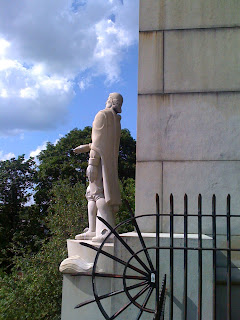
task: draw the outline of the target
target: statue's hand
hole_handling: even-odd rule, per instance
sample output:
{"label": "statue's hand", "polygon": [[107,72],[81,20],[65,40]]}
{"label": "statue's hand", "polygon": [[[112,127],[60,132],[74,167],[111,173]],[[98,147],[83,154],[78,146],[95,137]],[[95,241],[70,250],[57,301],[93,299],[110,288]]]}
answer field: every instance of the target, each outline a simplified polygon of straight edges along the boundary
{"label": "statue's hand", "polygon": [[73,150],[74,153],[78,154],[88,152],[90,151],[90,145],[92,144],[87,144],[85,145],[81,145],[77,147],[74,149]]}
{"label": "statue's hand", "polygon": [[88,165],[87,170],[87,175],[90,182],[94,182],[97,178],[98,173],[98,169],[97,166],[92,165]]}

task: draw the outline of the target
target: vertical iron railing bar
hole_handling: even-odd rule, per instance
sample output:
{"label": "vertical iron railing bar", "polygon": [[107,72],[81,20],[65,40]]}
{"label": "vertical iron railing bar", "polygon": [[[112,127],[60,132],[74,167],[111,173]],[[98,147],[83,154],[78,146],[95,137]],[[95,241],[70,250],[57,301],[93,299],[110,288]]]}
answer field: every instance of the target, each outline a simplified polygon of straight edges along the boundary
{"label": "vertical iron railing bar", "polygon": [[[145,241],[144,240],[141,233],[140,229],[136,220],[137,219],[134,219],[131,221],[136,230],[137,233],[141,244],[143,249],[146,249]],[[149,254],[147,250],[144,250],[145,255],[149,264],[150,268],[152,272],[154,271],[154,267]],[[129,203],[125,198],[125,203],[130,213],[132,218],[134,218],[134,214],[129,204]]]}
{"label": "vertical iron railing bar", "polygon": [[159,236],[160,230],[160,215],[159,196],[160,195],[156,194],[156,248],[157,246],[156,253],[156,263],[155,280],[156,290],[155,303],[155,307],[157,308],[159,296],[160,291],[159,284],[159,276],[160,272],[159,267],[160,269],[159,260],[159,252],[160,240]]}
{"label": "vertical iron railing bar", "polygon": [[187,251],[188,243],[188,197],[186,193],[184,196],[184,320],[187,320],[187,307],[188,285],[188,262],[187,264],[188,256],[188,249]]}
{"label": "vertical iron railing bar", "polygon": [[[136,253],[131,249],[131,248],[121,237],[115,229],[104,219],[99,216],[97,216],[98,219],[105,224],[108,228],[114,235],[125,248],[133,255]],[[150,269],[149,269],[143,261],[137,256],[135,256],[135,258],[144,269],[149,273],[151,273]]]}
{"label": "vertical iron railing bar", "polygon": [[216,251],[217,246],[216,237],[216,198],[215,193],[212,197],[212,231],[213,243],[213,247],[215,250],[213,250],[213,320],[216,320]]}
{"label": "vertical iron railing bar", "polygon": [[174,212],[174,203],[173,196],[171,193],[170,198],[170,320],[173,320],[173,265],[174,261],[173,256],[173,248],[174,242],[173,244],[174,224],[173,218]]}
{"label": "vertical iron railing bar", "polygon": [[231,320],[231,230],[230,211],[230,201],[231,199],[229,194],[227,197],[227,249],[228,247],[229,251],[227,251],[227,320]]}
{"label": "vertical iron railing bar", "polygon": [[[131,300],[130,302],[129,302],[115,313],[115,314],[110,317],[109,320],[112,320],[119,316],[119,315],[133,303]],[[133,300],[136,300],[150,288],[150,285],[148,285],[144,288],[137,294],[133,297]]]}
{"label": "vertical iron railing bar", "polygon": [[[151,287],[148,292],[146,297],[145,298],[144,303],[143,301],[142,308],[144,308],[145,308],[149,300],[154,289],[155,288]],[[140,310],[137,316],[136,320],[139,320],[141,318],[143,311],[143,309],[140,309]]]}
{"label": "vertical iron railing bar", "polygon": [[[202,320],[202,250],[198,250],[198,320]],[[202,198],[201,194],[199,194],[198,199],[198,248],[202,249]]]}

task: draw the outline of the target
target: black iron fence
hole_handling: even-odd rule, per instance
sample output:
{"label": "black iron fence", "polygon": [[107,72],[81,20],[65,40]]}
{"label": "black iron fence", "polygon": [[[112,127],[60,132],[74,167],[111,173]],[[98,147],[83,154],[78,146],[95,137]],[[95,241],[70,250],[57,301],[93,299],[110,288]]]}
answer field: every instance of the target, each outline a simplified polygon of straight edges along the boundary
{"label": "black iron fence", "polygon": [[[231,265],[232,261],[232,252],[240,252],[240,248],[232,248],[231,243],[231,224],[232,218],[239,218],[240,215],[232,215],[230,203],[231,199],[230,195],[227,196],[226,207],[226,214],[218,214],[216,210],[216,196],[212,195],[212,210],[211,214],[202,213],[202,196],[198,195],[198,207],[197,214],[190,214],[188,208],[188,198],[186,194],[184,197],[184,208],[183,213],[174,214],[174,199],[172,193],[170,196],[170,212],[166,214],[160,214],[159,196],[156,194],[156,214],[137,216],[129,209],[132,217],[120,223],[115,227],[110,226],[108,222],[99,217],[110,231],[106,238],[99,247],[85,242],[80,242],[80,244],[97,252],[91,273],[81,272],[76,276],[88,276],[92,277],[92,283],[94,298],[79,304],[74,308],[79,308],[90,304],[96,302],[104,318],[110,320],[116,319],[132,305],[135,305],[138,309],[137,320],[141,318],[144,313],[149,313],[148,319],[152,319],[152,314],[154,314],[154,320],[159,320],[164,319],[165,305],[166,295],[168,295],[169,312],[166,320],[176,319],[174,304],[174,300],[176,297],[176,285],[178,290],[180,285],[174,272],[175,260],[174,252],[183,252],[183,299],[181,303],[182,314],[180,319],[189,320],[196,319],[196,316],[189,318],[189,311],[193,307],[189,305],[189,290],[188,275],[190,274],[189,263],[190,251],[197,253],[196,257],[197,269],[197,291],[195,294],[197,301],[197,316],[198,320],[217,320],[217,254],[226,253],[226,298],[224,302],[227,310],[225,320],[238,320],[232,317],[232,269]],[[212,277],[208,278],[211,282],[212,292],[207,294],[212,296],[212,306],[207,309],[212,310],[207,317],[203,313],[203,281],[204,277],[203,260],[203,251],[211,252],[212,266]],[[151,217],[156,219],[156,237],[154,246],[147,246],[138,223],[141,218],[149,218]],[[139,239],[140,250],[135,252],[117,231],[124,224],[132,224]],[[101,302],[106,299],[118,296],[123,293],[129,298],[128,302],[112,314],[105,309]],[[104,271],[98,272],[98,264],[100,256],[107,257],[116,264],[124,267],[123,273],[105,273]],[[96,279],[101,277],[111,279],[111,281],[122,279],[122,287],[114,290],[108,293],[100,294]],[[111,236],[115,236],[115,246],[117,242],[128,252],[128,257],[123,260],[121,255],[117,256],[117,249],[113,255],[104,249],[105,244]],[[218,219],[223,219],[227,222],[225,231],[227,242],[227,246],[217,246],[217,223]],[[160,233],[160,217],[168,218],[170,230],[169,234],[170,240],[168,245],[162,245]],[[176,245],[174,234],[174,223],[175,219],[180,217],[183,219],[183,240],[180,245]],[[209,218],[211,222],[211,241],[212,245],[207,247],[203,245],[203,219]],[[160,271],[162,267],[161,250],[165,250],[169,251],[169,264],[167,274],[163,275],[162,287],[160,287]],[[189,241],[189,220],[192,216],[197,220],[197,239],[193,243]],[[148,304],[153,293],[154,293],[154,307],[148,307]],[[147,294],[141,305],[136,300],[144,294]],[[132,296],[129,291],[136,289],[141,290]],[[137,282],[130,285],[126,282],[130,279]],[[145,263],[140,257],[141,252],[145,257]],[[138,268],[134,263],[134,261],[139,263]],[[190,281],[195,281],[192,276]],[[131,274],[132,270],[137,274]],[[150,256],[150,252],[155,253]]]}
{"label": "black iron fence", "polygon": [[[227,254],[226,279],[227,299],[226,303],[227,307],[227,313],[226,320],[232,320],[232,295],[231,266],[231,253],[234,251],[240,252],[240,248],[231,248],[231,222],[232,218],[239,218],[240,215],[231,215],[231,204],[230,206],[231,199],[230,195],[227,196],[226,207],[226,215],[216,213],[216,196],[212,195],[212,213],[203,215],[202,208],[202,195],[198,196],[198,214],[188,214],[188,197],[185,193],[184,200],[184,213],[175,215],[174,212],[174,199],[172,193],[170,196],[170,214],[161,214],[161,216],[169,217],[170,227],[170,242],[169,246],[162,246],[159,243],[159,249],[164,250],[166,249],[170,251],[169,289],[169,298],[170,296],[169,305],[169,320],[174,320],[174,310],[173,306],[174,302],[174,251],[178,250],[182,250],[184,255],[184,276],[183,299],[183,311],[184,315],[183,319],[187,320],[188,302],[188,255],[189,251],[198,251],[198,257],[198,320],[207,320],[202,318],[203,298],[203,251],[212,251],[212,262],[213,284],[212,288],[213,306],[212,305],[213,314],[212,319],[216,320],[217,318],[216,310],[217,306],[216,294],[217,280],[217,252],[226,252]],[[184,245],[180,247],[174,245],[174,217],[182,217],[184,221]],[[198,221],[198,245],[193,247],[188,245],[188,221],[189,217],[196,217]],[[203,234],[202,229],[202,220],[207,217],[212,219],[212,247],[205,248],[202,244],[202,238]],[[216,225],[217,219],[226,219],[226,229],[227,247],[217,247],[217,238]],[[157,194],[156,199],[156,215],[159,216],[159,198]]]}

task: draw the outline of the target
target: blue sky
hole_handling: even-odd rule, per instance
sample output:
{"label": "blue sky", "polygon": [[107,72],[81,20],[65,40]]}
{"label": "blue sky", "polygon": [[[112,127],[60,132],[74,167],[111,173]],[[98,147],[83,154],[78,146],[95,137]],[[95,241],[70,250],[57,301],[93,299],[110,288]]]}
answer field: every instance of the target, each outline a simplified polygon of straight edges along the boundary
{"label": "blue sky", "polygon": [[60,138],[74,128],[82,128],[92,124],[95,114],[105,107],[105,102],[110,92],[120,92],[124,98],[122,117],[122,128],[128,128],[136,139],[137,103],[138,32],[138,0],[16,0],[7,1],[0,0],[0,160],[5,160],[22,154],[36,156],[44,147],[47,141],[54,143]]}

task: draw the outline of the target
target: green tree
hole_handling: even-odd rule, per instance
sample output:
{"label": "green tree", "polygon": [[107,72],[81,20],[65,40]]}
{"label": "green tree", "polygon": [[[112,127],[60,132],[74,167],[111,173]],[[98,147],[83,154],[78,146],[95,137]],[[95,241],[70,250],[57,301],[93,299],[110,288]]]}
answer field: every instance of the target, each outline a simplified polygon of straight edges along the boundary
{"label": "green tree", "polygon": [[23,255],[29,252],[30,253],[37,252],[41,247],[42,241],[47,235],[47,230],[42,216],[39,215],[39,210],[37,205],[33,205],[29,206],[25,206],[22,210],[17,228],[13,235],[12,241],[9,245],[10,250],[13,254],[18,256]]}
{"label": "green tree", "polygon": [[11,265],[11,259],[13,254],[10,250],[14,235],[22,222],[24,213],[26,213],[26,205],[30,198],[34,182],[34,177],[36,172],[35,163],[32,158],[25,160],[24,155],[17,157],[17,159],[13,158],[10,160],[0,161],[0,231],[1,229],[0,238],[0,267],[2,268],[9,269]]}
{"label": "green tree", "polygon": [[[66,238],[72,238],[87,225],[87,202],[85,196],[85,186],[77,182],[73,187],[70,181],[58,181],[53,188],[51,201],[46,219],[46,224],[49,230],[48,238],[44,241],[40,250],[36,253],[25,253],[23,257],[16,257],[14,260],[14,266],[11,276],[7,275],[0,275],[0,320],[60,320],[61,308],[62,276],[58,269],[59,264],[67,257],[66,242]],[[134,210],[134,180],[130,178],[121,184],[121,191],[123,199],[127,199]],[[117,217],[117,223],[129,217],[129,212],[124,202]],[[133,230],[125,227],[117,231],[124,232]]]}
{"label": "green tree", "polygon": [[[10,275],[0,272],[0,320],[9,320],[42,319],[56,320],[60,319],[62,282],[62,276],[58,270],[59,263],[67,257],[66,246],[66,238],[72,238],[87,226],[87,202],[85,198],[86,182],[86,171],[88,158],[87,154],[76,155],[72,153],[72,149],[81,144],[85,144],[91,142],[91,128],[87,127],[83,130],[73,130],[55,145],[49,143],[46,150],[42,151],[39,157],[40,163],[37,172],[37,177],[35,181],[37,185],[35,197],[37,204],[27,207],[22,203],[22,211],[12,238],[12,250],[18,254],[12,258],[13,269]],[[129,217],[129,211],[124,199],[127,199],[134,212],[134,202],[135,150],[135,142],[128,130],[124,129],[121,137],[119,163],[119,174],[123,203],[117,215],[117,223]],[[45,240],[38,234],[34,239],[33,234],[36,230],[45,231]],[[124,227],[118,231],[123,232],[131,230],[131,225],[130,229]],[[31,182],[26,192],[33,183],[30,178]]]}
{"label": "green tree", "polygon": [[[66,179],[73,185],[78,182],[86,185],[86,170],[88,163],[88,153],[84,153],[77,155],[72,152],[72,149],[81,144],[86,144],[91,142],[91,127],[85,127],[83,130],[75,129],[69,132],[66,136],[61,138],[56,145],[49,143],[48,142],[46,150],[43,150],[38,157],[40,163],[38,169],[38,182],[36,190],[35,199],[36,203],[39,204],[40,208],[43,212],[46,212],[51,198],[51,190],[55,182]],[[122,181],[128,178],[135,178],[136,146],[136,142],[132,137],[129,130],[123,129],[121,133],[119,157],[119,177]]]}
{"label": "green tree", "polygon": [[62,276],[58,269],[59,264],[67,257],[66,242],[66,238],[73,238],[79,232],[79,228],[87,225],[87,202],[85,198],[85,186],[80,183],[76,183],[73,187],[69,181],[60,181],[53,187],[53,197],[48,210],[48,215],[46,219],[47,226],[50,231],[49,238],[45,240],[40,251],[34,254],[27,253],[22,257],[16,257],[12,275],[10,276],[0,276],[0,320],[43,320],[56,320],[60,319],[61,309]]}
{"label": "green tree", "polygon": [[136,154],[136,142],[131,135],[130,131],[127,129],[122,129],[121,134],[119,152],[119,164],[118,168],[119,178],[122,182],[123,181],[129,178],[135,179],[135,174]]}
{"label": "green tree", "polygon": [[[116,216],[116,224],[117,224],[128,219],[132,217],[130,212],[134,213],[135,211],[135,180],[132,178],[127,178],[127,179],[120,182],[120,187],[122,203]],[[133,231],[134,228],[133,228],[132,224],[128,223],[130,224],[125,224],[120,227],[117,229],[118,233],[122,233],[126,232]]]}
{"label": "green tree", "polygon": [[38,167],[37,184],[35,198],[36,203],[40,206],[40,210],[46,213],[51,197],[51,190],[54,183],[61,180],[68,179],[73,186],[76,182],[86,183],[86,172],[88,157],[88,155],[83,153],[77,156],[72,152],[72,149],[81,144],[85,144],[91,142],[91,127],[86,127],[82,130],[75,129],[69,132],[66,136],[61,138],[55,145],[50,143],[47,144],[47,148],[39,153],[38,159],[40,163]]}

